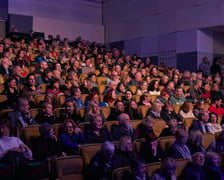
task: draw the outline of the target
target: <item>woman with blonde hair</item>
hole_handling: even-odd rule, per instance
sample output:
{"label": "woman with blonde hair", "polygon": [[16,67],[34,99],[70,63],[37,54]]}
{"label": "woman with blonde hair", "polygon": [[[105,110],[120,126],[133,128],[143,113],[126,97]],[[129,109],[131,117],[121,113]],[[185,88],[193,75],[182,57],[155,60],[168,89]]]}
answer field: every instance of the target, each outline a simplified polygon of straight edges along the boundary
{"label": "woman with blonde hair", "polygon": [[94,116],[100,115],[102,118],[104,123],[105,122],[105,118],[104,116],[100,111],[99,104],[97,102],[93,101],[92,101],[88,104],[85,115],[84,116],[84,122],[89,122],[90,118]]}
{"label": "woman with blonde hair", "polygon": [[153,125],[154,127],[155,119],[153,117],[148,115],[148,117],[147,115],[144,119],[143,117],[142,123],[140,123],[136,129],[136,133],[139,138],[145,138],[146,136],[146,135],[150,134],[154,134]]}
{"label": "woman with blonde hair", "polygon": [[155,118],[156,119],[160,119],[161,118],[162,104],[159,102],[154,102],[152,105],[151,109],[148,113],[148,115],[149,115]]}
{"label": "woman with blonde hair", "polygon": [[148,88],[147,83],[146,81],[140,81],[140,84],[137,90],[136,95],[144,95],[142,94],[148,92]]}
{"label": "woman with blonde hair", "polygon": [[202,142],[202,135],[200,131],[191,131],[189,135],[188,142],[187,144],[192,155],[197,152],[202,152],[204,154],[206,153],[206,149],[203,147]]}
{"label": "woman with blonde hair", "polygon": [[124,167],[126,166],[130,166],[130,162],[135,158],[137,157],[137,156],[133,150],[133,143],[132,145],[131,137],[129,136],[122,136],[120,139],[118,146],[118,155],[120,159],[121,163],[121,166]]}

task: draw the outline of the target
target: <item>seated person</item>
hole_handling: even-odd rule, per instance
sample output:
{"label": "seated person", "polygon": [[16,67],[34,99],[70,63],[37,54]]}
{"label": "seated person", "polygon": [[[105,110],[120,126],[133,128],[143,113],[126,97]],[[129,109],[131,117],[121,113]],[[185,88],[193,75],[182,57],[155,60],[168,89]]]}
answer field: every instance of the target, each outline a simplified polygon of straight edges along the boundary
{"label": "seated person", "polygon": [[37,124],[37,122],[33,120],[29,111],[29,103],[27,99],[23,97],[18,97],[16,101],[16,107],[13,111],[8,114],[8,116],[12,130],[13,135],[15,136],[19,135],[17,130],[21,131],[21,128],[29,125],[33,125]]}
{"label": "seated person", "polygon": [[116,101],[114,105],[115,105],[115,107],[111,109],[111,112],[107,120],[110,121],[117,120],[118,116],[122,113],[124,112],[124,106],[123,102],[118,100],[119,101]]}
{"label": "seated person", "polygon": [[132,160],[130,166],[131,170],[131,174],[128,172],[127,174],[125,171],[122,177],[122,179],[135,180],[147,180],[151,179],[147,177],[147,173],[146,171],[145,164],[144,160],[143,160],[140,158],[134,158],[136,159]]}
{"label": "seated person", "polygon": [[[205,124],[206,132],[214,134],[218,132],[221,132],[222,131],[222,127],[221,126],[218,122],[218,117],[216,113],[212,112],[210,114],[209,112],[209,117],[210,117],[208,121],[209,122]],[[222,122],[221,123],[222,125]]]}
{"label": "seated person", "polygon": [[144,141],[141,145],[140,152],[140,156],[147,162],[145,163],[159,162],[163,161],[166,157],[166,155],[164,151],[158,145],[157,137],[153,134],[147,134],[145,138],[145,143]]}
{"label": "seated person", "polygon": [[140,119],[140,115],[138,111],[138,107],[136,102],[133,100],[131,100],[128,104],[126,109],[126,113],[130,116],[131,120],[135,120]]}
{"label": "seated person", "polygon": [[191,102],[189,101],[185,101],[181,107],[181,109],[179,113],[179,115],[181,119],[190,118],[195,118],[194,114],[193,113],[193,106]]}
{"label": "seated person", "polygon": [[152,104],[151,99],[151,95],[148,93],[143,93],[143,95],[141,95],[140,99],[139,106],[142,105],[146,105],[151,107]]}
{"label": "seated person", "polygon": [[121,167],[120,161],[118,156],[115,153],[115,149],[114,145],[110,142],[108,141],[106,141],[102,144],[101,149],[101,150],[97,152],[91,160],[86,174],[87,174],[88,178],[95,179],[111,179],[113,170],[118,168]]}
{"label": "seated person", "polygon": [[104,107],[108,105],[104,102],[99,102],[99,97],[98,92],[92,90],[86,98],[85,105],[86,108],[90,102],[93,101],[99,104],[99,107]]}
{"label": "seated person", "polygon": [[146,81],[142,81],[141,80],[140,85],[137,90],[136,93],[136,95],[143,95],[143,94],[148,92],[148,88],[147,83]]}
{"label": "seated person", "polygon": [[90,126],[86,128],[85,127],[85,132],[86,142],[89,143],[102,143],[106,141],[110,141],[111,139],[111,135],[107,130],[104,126],[103,128],[103,123],[102,116],[100,115],[95,115],[97,116],[92,116],[90,119]]}
{"label": "seated person", "polygon": [[148,115],[152,116],[153,118],[158,119],[163,118],[161,116],[162,104],[158,102],[154,102],[152,105],[151,109],[149,110]]}
{"label": "seated person", "polygon": [[217,154],[212,152],[207,152],[209,153],[206,153],[205,159],[205,163],[204,167],[205,169],[206,179],[211,179],[222,180],[224,179],[224,175],[219,166],[219,158]]}
{"label": "seated person", "polygon": [[59,87],[60,89],[60,84],[58,79],[53,79],[50,84],[50,89],[48,89],[46,90],[46,94],[49,94],[50,93],[54,95],[56,100],[58,96],[64,94],[60,91]]}
{"label": "seated person", "polygon": [[35,118],[35,121],[39,123],[40,124],[44,123],[55,124],[56,122],[55,118],[53,116],[53,109],[52,104],[51,104],[47,102],[46,102],[42,104],[41,107],[41,112],[39,112]]}
{"label": "seated person", "polygon": [[79,87],[72,87],[70,91],[71,96],[66,99],[67,100],[71,100],[75,101],[76,105],[77,110],[78,109],[84,107],[84,104],[82,100],[81,99],[81,92]]}
{"label": "seated person", "polygon": [[160,134],[160,137],[169,136],[175,136],[175,134],[177,130],[183,128],[181,127],[182,126],[178,127],[178,123],[176,119],[170,119],[167,124],[169,126],[165,128],[164,128]]}
{"label": "seated person", "polygon": [[163,180],[167,179],[172,180],[176,180],[177,178],[175,174],[176,168],[178,168],[174,159],[172,158],[167,158],[162,162],[159,172],[154,174],[151,178],[151,180]]}
{"label": "seated person", "polygon": [[208,107],[209,112],[213,112],[217,114],[218,116],[223,115],[224,115],[224,108],[221,107],[222,101],[222,99],[220,98],[215,98],[217,99],[212,99],[213,102],[212,103],[209,108]]}
{"label": "seated person", "polygon": [[101,112],[99,106],[99,104],[97,102],[93,101],[91,101],[88,105],[86,111],[86,112],[83,119],[84,119],[84,122],[89,122],[91,118],[91,117],[99,115],[102,117],[103,122],[107,121],[106,120],[104,116]]}
{"label": "seated person", "polygon": [[122,136],[120,139],[118,146],[118,157],[120,158],[121,166],[123,167],[130,166],[131,161],[135,159],[136,157],[137,159],[137,156],[135,152],[133,150],[133,146],[130,136]]}
{"label": "seated person", "polygon": [[143,117],[142,123],[140,123],[136,129],[136,133],[139,138],[145,138],[146,136],[146,135],[150,134],[154,134],[153,125],[154,127],[155,120],[154,118],[148,115],[148,117],[147,115],[144,119]]}
{"label": "seated person", "polygon": [[0,162],[5,163],[15,163],[17,159],[22,160],[33,158],[32,157],[32,152],[29,147],[22,142],[18,137],[11,136],[11,130],[10,122],[7,120],[1,120],[0,123]]}
{"label": "seated person", "polygon": [[137,139],[137,136],[135,130],[132,126],[131,124],[129,115],[125,113],[123,113],[118,116],[118,118],[119,124],[117,125],[112,126],[112,130],[111,132],[113,140],[117,141],[120,140],[121,137],[127,135],[125,136],[130,136],[132,140],[133,141]]}
{"label": "seated person", "polygon": [[193,180],[204,180],[206,179],[205,174],[205,172],[203,168],[204,162],[204,154],[200,152],[196,152],[198,153],[193,154],[192,158],[192,162],[188,164],[186,168],[183,171],[181,176],[181,180],[190,180],[188,179]]}
{"label": "seated person", "polygon": [[189,90],[188,90],[190,94],[190,98],[195,104],[198,100],[199,98],[200,100],[202,92],[201,91],[202,84],[202,80],[198,79],[194,82],[193,86],[190,86]]}
{"label": "seated person", "polygon": [[77,124],[81,121],[81,117],[78,115],[75,102],[71,100],[66,100],[65,104],[64,105],[65,109],[60,112],[60,117],[58,121],[61,122],[62,122],[67,119],[71,119]]}
{"label": "seated person", "polygon": [[170,92],[165,88],[161,90],[160,96],[157,96],[156,100],[154,101],[159,102],[161,102],[159,103],[164,104],[169,100],[170,94]]}
{"label": "seated person", "polygon": [[200,131],[191,131],[189,135],[189,139],[188,140],[187,145],[192,155],[197,152],[202,152],[204,154],[206,153],[206,149],[203,147],[202,142],[202,135]]}
{"label": "seated person", "polygon": [[173,107],[171,102],[170,101],[166,101],[168,102],[165,102],[163,108],[161,112],[161,117],[167,124],[170,119],[176,119],[180,125],[181,124],[183,123],[176,113],[173,111]]}
{"label": "seated person", "polygon": [[41,135],[35,139],[34,140],[32,144],[33,144],[32,146],[34,157],[38,159],[46,159],[49,157],[53,157],[53,156],[57,157],[66,155],[67,154],[63,153],[60,147],[57,142],[57,138],[54,133],[53,129],[51,125],[47,123],[42,123],[39,129]]}
{"label": "seated person", "polygon": [[174,94],[170,96],[169,100],[171,101],[172,105],[181,104],[183,104],[186,100],[185,95],[184,97],[183,91],[181,87],[177,87]]}
{"label": "seated person", "polygon": [[85,139],[85,137],[83,133],[82,133],[80,128],[78,128],[76,124],[75,124],[73,120],[69,119],[67,120],[65,120],[61,125],[61,129],[62,133],[60,134],[59,139],[58,141],[61,147],[63,152],[64,152],[68,155],[70,155],[77,154],[79,145],[80,144],[84,143]]}
{"label": "seated person", "polygon": [[160,95],[159,84],[157,80],[152,80],[149,85],[148,89],[150,94],[153,95],[158,95],[159,96]]}
{"label": "seated person", "polygon": [[106,106],[113,107],[114,107],[114,105],[116,101],[117,98],[116,91],[112,89],[108,90],[104,96],[104,101]]}
{"label": "seated person", "polygon": [[169,153],[170,157],[174,157],[172,158],[177,159],[185,158],[190,159],[192,158],[191,155],[190,151],[186,144],[188,139],[188,133],[183,129],[178,129],[175,133],[175,137],[176,139],[174,143],[173,143],[169,149]]}
{"label": "seated person", "polygon": [[125,93],[125,96],[122,96],[122,102],[123,102],[125,107],[127,107],[128,103],[133,99],[133,94],[131,90],[127,90]]}
{"label": "seated person", "polygon": [[37,95],[41,95],[43,93],[41,88],[39,88],[41,87],[36,85],[35,75],[33,74],[28,74],[26,78],[27,83],[23,89],[22,92],[22,96],[27,98],[29,102],[32,107],[35,107],[34,101],[34,97]]}
{"label": "seated person", "polygon": [[192,123],[192,124],[189,129],[189,133],[191,131],[201,131],[201,133],[206,133],[206,123],[208,122],[209,118],[209,111],[207,110],[201,110],[199,114],[198,120],[194,120]]}

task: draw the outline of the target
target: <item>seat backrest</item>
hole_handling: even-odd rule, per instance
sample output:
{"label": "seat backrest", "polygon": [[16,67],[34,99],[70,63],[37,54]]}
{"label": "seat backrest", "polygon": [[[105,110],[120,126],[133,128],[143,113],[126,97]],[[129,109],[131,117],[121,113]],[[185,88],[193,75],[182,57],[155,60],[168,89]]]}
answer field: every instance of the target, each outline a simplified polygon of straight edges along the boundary
{"label": "seat backrest", "polygon": [[140,120],[131,120],[132,127],[135,129],[139,126],[140,122],[141,123],[143,122]]}
{"label": "seat backrest", "polygon": [[162,150],[166,152],[169,148],[174,142],[175,141],[175,137],[173,136],[164,136],[166,137],[162,137],[158,138],[158,143]]}
{"label": "seat backrest", "polygon": [[150,179],[151,178],[153,174],[157,172],[160,168],[161,166],[161,162],[156,162],[154,163],[150,163],[146,165],[146,169],[147,175]]}
{"label": "seat backrest", "polygon": [[57,98],[58,103],[61,108],[64,104],[66,100],[66,99],[65,95],[59,95]]}
{"label": "seat backrest", "polygon": [[86,110],[87,109],[83,107],[78,109],[78,113],[82,119],[84,117]]}
{"label": "seat backrest", "polygon": [[156,99],[158,96],[159,95],[151,95],[151,102],[154,103]]}
{"label": "seat backrest", "polygon": [[186,129],[188,132],[188,130],[190,127],[192,123],[195,119],[196,118],[184,118],[183,121]]}
{"label": "seat backrest", "polygon": [[106,121],[104,124],[105,128],[110,132],[111,132],[112,126],[115,125],[119,124],[119,122],[117,121]]}
{"label": "seat backrest", "polygon": [[207,149],[210,143],[215,140],[215,135],[211,133],[203,133],[202,136],[202,144],[205,149]]}
{"label": "seat backrest", "polygon": [[4,109],[0,111],[0,118],[2,119],[7,118],[9,112],[10,114],[10,112],[14,110],[12,109]]}
{"label": "seat backrest", "polygon": [[129,172],[130,174],[131,170],[130,167],[120,167],[122,168],[118,168],[113,171],[112,175],[112,179],[115,180],[123,180],[124,179],[123,176],[125,172]]}
{"label": "seat backrest", "polygon": [[150,106],[142,105],[138,107],[139,114],[140,114],[143,119],[146,115],[147,115],[148,111],[150,108]]}
{"label": "seat backrest", "polygon": [[60,117],[60,112],[66,108],[56,108],[53,110],[53,114],[56,119],[59,119]]}
{"label": "seat backrest", "polygon": [[99,85],[98,88],[99,94],[103,94],[103,93],[107,86],[105,85]]}
{"label": "seat backrest", "polygon": [[162,119],[156,119],[153,127],[154,132],[156,136],[159,136],[162,131],[166,126],[166,122]]}
{"label": "seat backrest", "polygon": [[5,95],[0,95],[0,103],[6,101],[7,100],[7,96]]}
{"label": "seat backrest", "polygon": [[109,77],[104,77],[100,76],[96,78],[96,83],[97,81],[98,86],[103,85],[105,85],[105,83],[108,78]]}
{"label": "seat backrest", "polygon": [[141,139],[138,139],[133,142],[135,152],[138,154],[140,153],[141,148],[141,144],[145,142],[145,138]]}
{"label": "seat backrest", "polygon": [[90,124],[90,122],[82,122],[84,123],[79,123],[79,125],[78,125],[80,129],[84,132],[87,126],[88,127]]}
{"label": "seat backrest", "polygon": [[23,127],[21,130],[22,138],[25,144],[29,146],[30,148],[31,144],[31,139],[36,138],[39,136],[40,136],[40,134],[39,129],[40,125],[28,125],[30,126]]}
{"label": "seat backrest", "polygon": [[100,150],[101,146],[101,144],[88,144],[80,146],[80,152],[83,157],[84,163],[84,165],[88,165],[90,162],[90,161],[95,154]]}
{"label": "seat backrest", "polygon": [[60,129],[61,125],[59,122],[58,124],[54,124],[53,127],[54,132],[56,136],[57,137],[58,137],[60,133]]}
{"label": "seat backrest", "polygon": [[136,103],[139,103],[140,101],[141,96],[139,95],[134,95],[133,98]]}
{"label": "seat backrest", "polygon": [[45,95],[36,95],[34,99],[35,99],[35,102],[38,108],[40,106],[40,102],[43,101],[44,101],[45,97]]}
{"label": "seat backrest", "polygon": [[35,118],[40,111],[40,108],[32,108],[34,109],[30,109],[29,111],[31,115],[31,116],[34,120]]}
{"label": "seat backrest", "polygon": [[104,116],[106,120],[109,116],[111,112],[111,107],[101,107],[100,110],[103,115],[104,115]]}
{"label": "seat backrest", "polygon": [[0,84],[0,93],[4,93],[3,92],[5,88],[5,85],[4,84]]}
{"label": "seat backrest", "polygon": [[81,94],[81,98],[82,102],[85,102],[86,101],[86,97],[90,94]]}
{"label": "seat backrest", "polygon": [[129,85],[129,90],[131,90],[133,94],[135,94],[137,90],[137,86],[133,85],[131,85],[130,87]]}
{"label": "seat backrest", "polygon": [[175,104],[177,105],[173,105],[173,109],[176,114],[179,114],[180,109],[182,105],[180,104]]}
{"label": "seat backrest", "polygon": [[180,177],[182,172],[188,164],[190,161],[189,159],[176,159],[178,160],[174,160],[176,161],[176,165],[177,167],[175,173],[177,177]]}
{"label": "seat backrest", "polygon": [[78,156],[69,156],[55,159],[55,163],[57,178],[62,179],[71,180],[75,179],[78,180],[82,180],[83,178],[82,173],[83,165],[83,161],[82,157],[77,155]]}

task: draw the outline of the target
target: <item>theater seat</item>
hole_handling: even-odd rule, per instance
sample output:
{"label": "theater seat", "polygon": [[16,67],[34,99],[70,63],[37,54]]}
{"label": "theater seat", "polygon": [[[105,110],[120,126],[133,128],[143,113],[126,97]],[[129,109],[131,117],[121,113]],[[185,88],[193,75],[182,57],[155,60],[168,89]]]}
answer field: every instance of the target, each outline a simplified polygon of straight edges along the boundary
{"label": "theater seat", "polygon": [[138,107],[138,111],[142,118],[144,118],[147,114],[150,108],[150,106],[142,105]]}
{"label": "theater seat", "polygon": [[36,138],[39,136],[40,136],[40,134],[39,129],[40,125],[28,125],[30,126],[23,127],[21,130],[22,136],[22,140],[23,138],[24,143],[30,147],[31,145],[31,139]]}
{"label": "theater seat", "polygon": [[84,163],[84,165],[88,165],[90,162],[90,161],[95,154],[100,150],[101,146],[101,144],[99,143],[95,143],[97,144],[87,144],[80,146],[80,152],[83,157]]}
{"label": "theater seat", "polygon": [[111,112],[111,107],[101,107],[100,110],[103,115],[104,115],[104,116],[106,120],[109,116]]}
{"label": "theater seat", "polygon": [[160,168],[161,166],[161,162],[156,162],[154,163],[150,163],[146,165],[146,168],[147,176],[151,178],[153,174],[157,172]]}
{"label": "theater seat", "polygon": [[118,168],[113,171],[112,175],[112,179],[115,180],[123,180],[124,178],[123,177],[124,173],[128,172],[129,174],[131,171],[130,167],[120,167],[122,168]]}
{"label": "theater seat", "polygon": [[138,139],[133,142],[135,152],[138,154],[140,153],[141,148],[141,144],[145,142],[145,138],[141,139]]}
{"label": "theater seat", "polygon": [[159,136],[162,131],[166,126],[166,122],[162,119],[156,119],[153,127],[154,132],[156,136]]}
{"label": "theater seat", "polygon": [[215,135],[211,133],[203,133],[202,136],[202,145],[203,145],[205,149],[207,149],[210,143],[215,140]]}
{"label": "theater seat", "polygon": [[83,160],[81,156],[77,155],[78,156],[70,156],[57,158],[55,161],[55,163],[57,178],[59,178],[61,180],[82,180],[83,178],[82,174],[83,164]]}
{"label": "theater seat", "polygon": [[190,161],[189,159],[185,159],[183,158],[184,159],[179,159],[175,160],[176,162],[177,167],[175,173],[177,177],[180,177],[182,173],[182,172],[188,164]]}
{"label": "theater seat", "polygon": [[118,123],[118,121],[106,121],[104,124],[105,127],[110,133],[113,125],[117,125]]}
{"label": "theater seat", "polygon": [[162,137],[158,138],[158,143],[162,150],[166,152],[169,148],[174,142],[175,141],[175,137],[173,136],[164,136],[166,137]]}

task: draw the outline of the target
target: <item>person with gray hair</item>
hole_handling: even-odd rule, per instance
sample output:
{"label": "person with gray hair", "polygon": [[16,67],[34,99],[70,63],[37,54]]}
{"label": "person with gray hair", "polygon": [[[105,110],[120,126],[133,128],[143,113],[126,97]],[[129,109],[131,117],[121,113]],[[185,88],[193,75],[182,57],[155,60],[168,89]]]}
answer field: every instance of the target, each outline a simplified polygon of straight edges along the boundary
{"label": "person with gray hair", "polygon": [[194,103],[196,103],[201,97],[202,91],[201,93],[202,80],[200,79],[198,79],[194,82],[193,87],[192,85],[189,89],[190,96],[190,100],[191,98]]}
{"label": "person with gray hair", "polygon": [[192,162],[188,164],[186,168],[183,171],[181,176],[181,180],[203,180],[207,179],[205,175],[205,172],[203,168],[205,158],[203,153],[199,152],[197,152],[193,154],[192,158]]}
{"label": "person with gray hair", "polygon": [[113,170],[120,167],[121,165],[120,160],[116,154],[115,153],[115,148],[113,144],[109,141],[105,141],[101,146],[101,148],[91,160],[88,168],[86,173],[84,173],[88,176],[87,179],[111,179],[112,174]]}
{"label": "person with gray hair", "polygon": [[219,158],[217,154],[213,152],[208,152],[206,153],[205,162],[205,168],[206,178],[209,180],[209,179],[222,180],[224,179],[224,175],[219,166]]}
{"label": "person with gray hair", "polygon": [[32,150],[35,158],[42,159],[44,160],[50,157],[54,157],[65,156],[66,154],[62,152],[62,150],[58,144],[56,135],[55,135],[52,127],[53,126],[48,123],[42,123],[40,127],[39,128],[40,136],[33,140]]}
{"label": "person with gray hair", "polygon": [[137,135],[134,128],[132,127],[131,122],[129,115],[125,113],[121,113],[118,117],[119,124],[118,125],[114,125],[111,132],[113,140],[118,141],[123,136],[130,136],[132,141],[136,140],[137,139]]}

